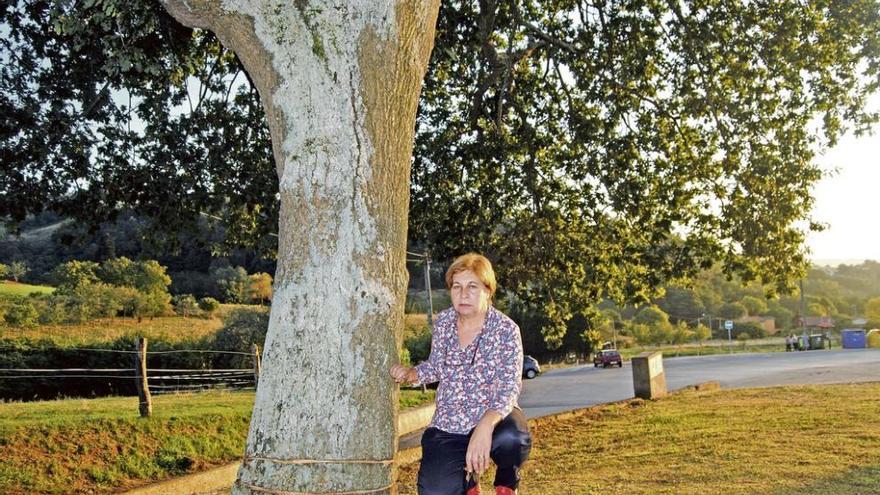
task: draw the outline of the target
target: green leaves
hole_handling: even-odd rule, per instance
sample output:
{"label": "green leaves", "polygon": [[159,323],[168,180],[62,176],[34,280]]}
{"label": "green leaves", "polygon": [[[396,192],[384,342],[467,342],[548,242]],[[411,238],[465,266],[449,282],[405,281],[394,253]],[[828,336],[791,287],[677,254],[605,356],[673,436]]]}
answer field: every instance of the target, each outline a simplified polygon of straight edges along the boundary
{"label": "green leaves", "polygon": [[2,50],[22,63],[0,67],[0,108],[10,121],[0,129],[0,153],[4,174],[0,175],[0,216],[20,221],[28,213],[49,209],[82,219],[95,229],[102,221],[111,220],[125,207],[135,208],[157,228],[149,241],[172,250],[179,246],[178,234],[181,230],[196,231],[203,212],[226,220],[228,242],[215,245],[221,253],[231,245],[246,245],[266,254],[274,253],[276,240],[268,235],[277,229],[277,187],[268,134],[259,100],[235,55],[225,50],[211,33],[185,28],[169,17],[157,1],[107,0],[79,2],[57,1],[19,2],[0,13],[0,21],[11,33]]}
{"label": "green leaves", "polygon": [[[848,126],[860,129],[877,118],[863,108],[865,96],[876,89],[878,78],[878,3],[874,1],[839,2],[558,2],[523,0],[508,3],[472,2],[442,4],[437,43],[425,85],[417,123],[410,238],[443,257],[475,249],[490,255],[500,272],[504,295],[547,316],[546,339],[557,340],[565,320],[605,298],[638,303],[651,299],[663,281],[688,277],[720,260],[726,272],[770,285],[769,292],[787,291],[805,269],[805,233],[818,227],[810,221],[811,188],[823,175],[811,161],[816,150],[835,141]],[[812,123],[825,122],[817,133]]]}
{"label": "green leaves", "polygon": [[[810,220],[811,188],[824,173],[811,163],[815,152],[834,143],[844,130],[866,131],[879,117],[864,108],[867,96],[880,86],[880,9],[876,0],[754,2],[750,1],[616,2],[517,0],[510,2],[443,2],[437,28],[437,38],[419,109],[412,175],[411,240],[443,258],[473,250],[485,252],[498,265],[503,297],[539,314],[548,343],[559,343],[568,319],[589,313],[602,298],[641,304],[653,298],[664,281],[687,278],[720,260],[726,273],[767,284],[768,292],[786,292],[805,269],[805,233],[820,226]],[[0,148],[0,216],[16,219],[47,207],[97,224],[129,205],[157,226],[151,240],[173,244],[180,229],[194,229],[201,212],[224,220],[226,246],[240,244],[273,254],[278,213],[277,186],[268,132],[259,99],[237,59],[210,33],[184,28],[171,19],[157,2],[127,0],[18,2],[0,12],[9,35],[0,44],[16,63],[0,66]]]}

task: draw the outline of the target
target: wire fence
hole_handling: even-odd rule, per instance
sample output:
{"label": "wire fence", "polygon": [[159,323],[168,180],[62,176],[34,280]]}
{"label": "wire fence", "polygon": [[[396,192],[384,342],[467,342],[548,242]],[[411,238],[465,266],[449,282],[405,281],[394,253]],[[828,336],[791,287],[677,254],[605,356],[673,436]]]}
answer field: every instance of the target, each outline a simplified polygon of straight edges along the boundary
{"label": "wire fence", "polygon": [[[260,374],[260,350],[256,343],[252,345],[251,352],[196,349],[184,349],[153,351],[147,351],[147,340],[142,338],[137,341],[137,348],[133,350],[90,348],[58,348],[58,350],[101,353],[114,353],[124,355],[134,355],[135,367],[115,368],[95,368],[81,367],[59,368],[0,368],[0,383],[6,381],[13,383],[23,380],[97,380],[128,381],[135,384],[140,398],[142,415],[148,415],[152,410],[151,395],[181,392],[194,392],[218,389],[255,389]],[[184,353],[211,354],[249,356],[253,367],[247,368],[148,368],[147,363],[149,355],[183,354]]]}

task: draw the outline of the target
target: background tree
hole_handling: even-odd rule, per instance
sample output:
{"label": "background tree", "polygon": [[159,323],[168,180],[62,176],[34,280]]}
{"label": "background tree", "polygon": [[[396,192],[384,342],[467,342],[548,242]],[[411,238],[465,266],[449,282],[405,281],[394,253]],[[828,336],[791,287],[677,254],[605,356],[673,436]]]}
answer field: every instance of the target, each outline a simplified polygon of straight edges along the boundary
{"label": "background tree", "polygon": [[641,340],[645,343],[657,345],[670,341],[673,337],[673,326],[669,321],[668,315],[655,305],[643,307],[635,316],[633,320],[636,324],[645,326],[648,331],[647,335],[642,335]]}
{"label": "background tree", "polygon": [[18,282],[27,275],[28,271],[28,266],[26,262],[22,261],[14,261],[9,265],[8,270],[8,275],[12,277],[15,282]]}
{"label": "background tree", "polygon": [[864,307],[864,317],[871,322],[880,323],[880,297],[870,298],[865,304]]}
{"label": "background tree", "polygon": [[[865,96],[877,88],[877,66],[870,61],[856,69],[846,59],[876,60],[875,29],[878,22],[876,1],[828,5],[823,2],[601,2],[444,2],[438,26],[438,48],[433,54],[418,119],[410,229],[412,239],[444,257],[475,248],[500,261],[500,278],[517,299],[546,310],[546,338],[555,343],[564,330],[563,320],[601,298],[644,303],[660,281],[691,274],[719,259],[726,273],[770,283],[772,289],[789,289],[791,280],[804,272],[804,231],[819,227],[809,222],[809,188],[822,174],[811,162],[815,148],[835,142],[846,120],[861,130],[877,117],[861,110]],[[825,124],[817,135],[807,126],[816,116]]]}
{"label": "background tree", "polygon": [[85,261],[71,261],[58,265],[53,271],[51,277],[57,287],[58,293],[74,293],[79,289],[84,286],[96,283],[99,279],[97,274],[99,267],[97,263]]}
{"label": "background tree", "polygon": [[643,345],[647,345],[651,343],[651,330],[649,326],[644,324],[634,323],[631,322],[628,326],[628,331],[637,342]]}
{"label": "background tree", "polygon": [[748,314],[747,308],[741,302],[730,302],[722,305],[718,310],[718,315],[723,318],[730,320],[736,320],[742,318]]}
{"label": "background tree", "polygon": [[700,343],[701,347],[703,343],[711,337],[711,330],[707,326],[702,324],[698,324],[693,330],[693,337]]}
{"label": "background tree", "polygon": [[172,303],[176,314],[185,317],[189,317],[196,313],[199,308],[197,300],[191,294],[183,294],[185,295],[174,296],[172,299]]}
{"label": "background tree", "polygon": [[599,330],[593,329],[584,330],[581,334],[581,337],[586,347],[592,352],[596,352],[602,348],[602,344],[604,340],[602,335]]}
{"label": "background tree", "polygon": [[248,276],[248,281],[247,294],[251,302],[257,302],[261,305],[272,299],[272,276],[267,273],[256,273]]}
{"label": "background tree", "polygon": [[8,273],[9,268],[6,264],[0,263],[0,279],[2,279],[6,277]]}
{"label": "background tree", "polygon": [[636,323],[650,325],[658,325],[669,324],[669,317],[664,311],[655,305],[651,305],[640,309],[633,320]]}
{"label": "background tree", "polygon": [[695,291],[691,289],[681,288],[673,286],[665,288],[665,294],[660,298],[656,300],[656,304],[665,312],[669,315],[672,321],[685,320],[694,320],[701,317],[705,314],[706,309],[704,304],[700,299]]}
{"label": "background tree", "polygon": [[768,314],[774,317],[774,322],[777,329],[786,329],[792,326],[795,313],[789,310],[780,304],[778,303],[772,303],[768,305]]}
{"label": "background tree", "polygon": [[214,280],[219,294],[226,303],[244,303],[249,302],[248,293],[250,282],[247,272],[241,267],[225,267],[216,269],[211,273]]}
{"label": "background tree", "polygon": [[807,303],[806,310],[807,316],[831,316],[827,306],[819,302],[815,301]]}
{"label": "background tree", "polygon": [[691,330],[684,321],[681,321],[672,326],[672,330],[670,338],[670,342],[679,346],[691,340],[695,335],[694,331]]}
{"label": "background tree", "polygon": [[746,296],[741,299],[740,303],[745,307],[748,315],[755,316],[767,314],[768,306],[766,301],[753,296]]}

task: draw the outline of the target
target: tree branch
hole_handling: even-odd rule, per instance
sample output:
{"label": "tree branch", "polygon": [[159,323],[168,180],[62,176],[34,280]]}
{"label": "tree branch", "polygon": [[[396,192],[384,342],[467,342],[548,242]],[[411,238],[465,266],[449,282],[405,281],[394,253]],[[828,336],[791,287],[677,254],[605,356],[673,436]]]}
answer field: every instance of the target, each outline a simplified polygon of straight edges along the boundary
{"label": "tree branch", "polygon": [[159,0],[162,4],[171,15],[179,22],[184,25],[192,28],[209,29],[210,27],[209,20],[214,16],[220,13],[220,5],[218,1],[214,0]]}
{"label": "tree branch", "polygon": [[533,24],[528,22],[522,24],[526,29],[545,42],[574,54],[578,54],[580,53],[575,45],[549,35],[541,30]]}

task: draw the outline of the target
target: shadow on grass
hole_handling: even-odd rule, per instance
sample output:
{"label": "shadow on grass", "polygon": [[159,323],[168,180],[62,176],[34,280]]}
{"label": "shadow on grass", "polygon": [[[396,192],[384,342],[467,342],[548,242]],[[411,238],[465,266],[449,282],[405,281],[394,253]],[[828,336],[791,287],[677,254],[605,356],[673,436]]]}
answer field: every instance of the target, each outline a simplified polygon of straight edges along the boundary
{"label": "shadow on grass", "polygon": [[873,465],[850,470],[836,476],[821,479],[800,487],[773,492],[772,495],[880,495],[880,465]]}

